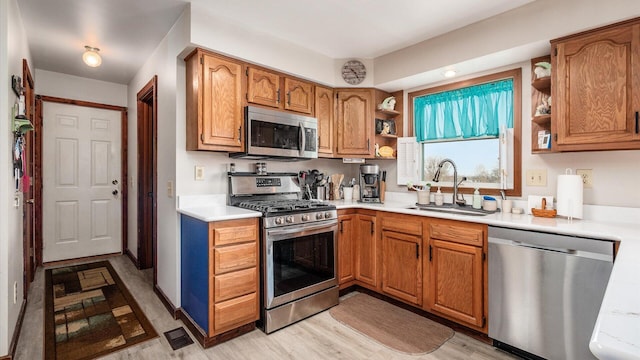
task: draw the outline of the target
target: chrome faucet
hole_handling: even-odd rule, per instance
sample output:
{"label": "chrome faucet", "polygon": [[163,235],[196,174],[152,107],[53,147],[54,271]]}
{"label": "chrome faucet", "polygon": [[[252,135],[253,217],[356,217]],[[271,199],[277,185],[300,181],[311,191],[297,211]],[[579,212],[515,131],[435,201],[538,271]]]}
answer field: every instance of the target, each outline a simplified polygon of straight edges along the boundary
{"label": "chrome faucet", "polygon": [[[454,171],[453,188],[453,195],[454,203],[460,206],[464,206],[466,204],[466,200],[458,198],[458,188],[459,184],[457,180],[457,168],[455,164],[452,159],[444,158],[438,165],[436,172],[432,181],[439,182],[440,173],[443,166],[446,162],[450,163],[452,166]],[[459,182],[461,183],[465,178]]]}

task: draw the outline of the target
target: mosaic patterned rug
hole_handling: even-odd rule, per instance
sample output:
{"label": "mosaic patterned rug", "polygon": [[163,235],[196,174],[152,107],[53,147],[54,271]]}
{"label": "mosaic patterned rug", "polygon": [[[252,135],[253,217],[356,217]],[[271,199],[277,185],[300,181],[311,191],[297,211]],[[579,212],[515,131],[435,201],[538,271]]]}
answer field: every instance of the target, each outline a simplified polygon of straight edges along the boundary
{"label": "mosaic patterned rug", "polygon": [[69,360],[92,359],[156,337],[157,333],[108,261],[50,269],[45,271],[45,359],[60,359]]}

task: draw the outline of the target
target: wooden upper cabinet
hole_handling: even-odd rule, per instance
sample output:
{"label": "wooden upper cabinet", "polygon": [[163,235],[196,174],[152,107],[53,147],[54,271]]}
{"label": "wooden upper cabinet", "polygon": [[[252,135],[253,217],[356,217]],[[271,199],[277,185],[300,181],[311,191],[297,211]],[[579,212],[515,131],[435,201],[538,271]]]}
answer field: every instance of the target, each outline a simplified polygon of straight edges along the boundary
{"label": "wooden upper cabinet", "polygon": [[314,86],[312,83],[288,77],[279,73],[255,67],[249,65],[246,70],[247,80],[247,102],[300,113],[308,115],[313,115],[314,111]]}
{"label": "wooden upper cabinet", "polygon": [[186,98],[187,107],[186,118],[187,150],[242,151],[244,147],[243,124],[243,86],[242,63],[198,49],[191,54],[186,60],[187,75]]}
{"label": "wooden upper cabinet", "polygon": [[284,105],[284,109],[298,112],[306,114],[313,114],[314,96],[314,87],[311,83],[286,77],[284,79],[284,92],[285,98]]}
{"label": "wooden upper cabinet", "polygon": [[618,24],[552,41],[552,128],[557,136],[557,148],[562,151],[628,149],[640,148],[638,113],[640,109],[640,20],[636,20]]}
{"label": "wooden upper cabinet", "polygon": [[318,127],[318,151],[320,157],[332,157],[333,155],[334,127],[335,105],[334,98],[334,93],[332,89],[316,86],[315,89],[315,110]]}
{"label": "wooden upper cabinet", "polygon": [[374,144],[372,143],[373,135],[373,127],[375,107],[372,90],[367,89],[356,89],[352,90],[339,90],[337,93],[337,147],[336,156],[350,157],[355,156],[367,158],[373,157]]}
{"label": "wooden upper cabinet", "polygon": [[276,73],[269,71],[256,68],[249,66],[247,69],[247,98],[248,102],[267,106],[275,108],[279,108],[281,103],[280,76]]}

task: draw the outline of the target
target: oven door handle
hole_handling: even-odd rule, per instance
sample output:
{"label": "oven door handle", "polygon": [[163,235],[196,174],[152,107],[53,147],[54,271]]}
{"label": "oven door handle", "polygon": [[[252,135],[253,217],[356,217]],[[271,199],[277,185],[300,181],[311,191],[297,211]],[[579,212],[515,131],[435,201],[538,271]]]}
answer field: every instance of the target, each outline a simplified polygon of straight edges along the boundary
{"label": "oven door handle", "polygon": [[323,229],[330,230],[335,227],[337,227],[337,223],[329,224],[326,223],[318,225],[308,225],[292,228],[294,229],[276,230],[268,230],[267,232],[269,237],[274,236],[278,236],[296,234],[304,235]]}

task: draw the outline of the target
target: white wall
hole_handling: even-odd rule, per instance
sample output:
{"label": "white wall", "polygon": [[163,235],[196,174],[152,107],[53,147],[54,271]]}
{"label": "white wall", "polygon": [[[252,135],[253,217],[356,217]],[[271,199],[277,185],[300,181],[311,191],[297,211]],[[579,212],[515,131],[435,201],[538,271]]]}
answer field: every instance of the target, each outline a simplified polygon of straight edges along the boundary
{"label": "white wall", "polygon": [[[0,175],[0,351],[0,356],[7,354],[9,345],[15,328],[23,297],[23,253],[22,230],[22,194],[15,192],[13,176],[11,149],[13,144],[13,136],[11,130],[11,109],[17,98],[11,89],[10,80],[12,74],[22,77],[22,61],[24,57],[31,65],[31,59],[21,16],[16,0],[0,1],[0,48],[7,49],[0,57],[0,115],[2,113],[0,131]],[[13,288],[17,282],[17,303],[13,301],[14,293]],[[18,199],[18,207],[13,206],[16,195]]]}
{"label": "white wall", "polygon": [[127,85],[102,81],[39,69],[35,69],[34,77],[37,78],[36,85],[36,94],[98,103],[119,106],[127,106]]}
{"label": "white wall", "polygon": [[[464,62],[485,58],[480,61],[475,61],[469,73],[482,71],[495,67],[523,61],[549,52],[548,40],[640,15],[640,7],[636,0],[612,0],[605,3],[597,0],[537,0],[526,5],[440,36],[388,54],[375,59],[375,86],[393,86],[404,83],[400,79],[415,77],[420,74],[435,71],[436,75],[441,75],[441,69],[452,64],[464,68]],[[419,86],[418,82],[404,87]]]}

